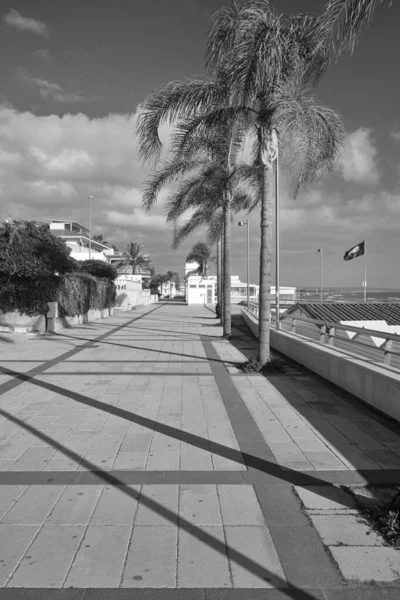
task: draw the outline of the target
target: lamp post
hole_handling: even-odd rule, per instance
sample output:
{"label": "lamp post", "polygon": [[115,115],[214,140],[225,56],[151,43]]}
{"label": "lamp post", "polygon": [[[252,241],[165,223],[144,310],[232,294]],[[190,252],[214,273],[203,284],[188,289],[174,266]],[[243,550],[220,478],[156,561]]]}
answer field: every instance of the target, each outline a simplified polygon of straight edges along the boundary
{"label": "lamp post", "polygon": [[320,254],[320,302],[323,303],[323,248],[319,248],[318,251]]}
{"label": "lamp post", "polygon": [[92,227],[92,204],[93,196],[89,196],[89,261],[91,258],[91,245]]}
{"label": "lamp post", "polygon": [[238,222],[238,226],[247,226],[247,309],[249,309],[250,299],[249,275],[249,220],[245,221],[247,222],[240,221]]}

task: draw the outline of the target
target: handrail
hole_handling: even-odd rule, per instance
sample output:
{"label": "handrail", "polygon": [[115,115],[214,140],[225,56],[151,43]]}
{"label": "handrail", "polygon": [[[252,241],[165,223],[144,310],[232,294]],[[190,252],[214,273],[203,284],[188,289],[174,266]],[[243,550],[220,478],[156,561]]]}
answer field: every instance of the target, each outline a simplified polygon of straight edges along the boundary
{"label": "handrail", "polygon": [[351,331],[356,333],[360,333],[383,339],[389,339],[395,341],[400,341],[400,334],[394,334],[380,330],[372,330],[362,327],[357,327],[349,325],[344,325],[339,322],[335,322],[301,317],[283,314],[280,316],[280,320],[286,319],[290,319],[302,322],[311,323],[320,326],[324,326],[328,328],[333,328],[346,331]]}
{"label": "handrail", "polygon": [[[345,341],[354,342],[357,337],[363,335],[378,338],[384,340],[383,362],[387,365],[391,364],[392,349],[393,341],[400,343],[400,335],[379,330],[375,330],[349,325],[344,325],[339,322],[335,322],[284,314],[280,315],[280,322],[291,319],[292,323],[291,328],[291,333],[296,334],[296,326],[297,322],[311,324],[315,324],[320,330],[319,342],[325,345],[334,346],[335,334],[336,330],[348,331],[356,333],[356,335]],[[250,302],[248,309],[257,319],[259,315],[259,306]],[[276,315],[271,313],[271,321],[276,319]]]}

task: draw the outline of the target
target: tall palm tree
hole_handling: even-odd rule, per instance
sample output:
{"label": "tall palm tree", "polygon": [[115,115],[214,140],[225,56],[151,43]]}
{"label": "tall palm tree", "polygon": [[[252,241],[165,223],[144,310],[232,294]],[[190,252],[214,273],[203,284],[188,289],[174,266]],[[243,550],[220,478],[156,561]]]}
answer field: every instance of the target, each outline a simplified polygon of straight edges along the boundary
{"label": "tall palm tree", "polygon": [[186,262],[194,262],[199,264],[198,268],[191,273],[201,275],[201,277],[207,277],[208,271],[208,264],[211,254],[211,249],[208,245],[203,242],[197,242],[192,248],[186,257]]}
{"label": "tall palm tree", "polygon": [[[205,118],[201,120],[202,129],[198,127],[198,117],[183,120],[178,123],[173,144],[174,156],[171,160],[163,162],[162,166],[149,181],[143,195],[143,205],[148,210],[153,206],[162,187],[179,179],[180,183],[166,201],[167,220],[175,223],[187,209],[208,206],[208,213],[222,208],[224,221],[223,250],[224,263],[223,274],[224,303],[223,316],[224,336],[228,338],[231,333],[231,215],[233,202],[241,204],[243,209],[248,208],[252,198],[247,190],[242,189],[238,184],[245,182],[249,188],[254,188],[258,181],[258,168],[247,164],[238,163],[236,159],[238,149],[242,140],[241,133],[236,134],[236,123],[229,120],[229,115],[221,112],[219,120],[213,114],[210,122]],[[141,147],[147,143],[144,133],[148,128],[144,126],[140,133]],[[150,138],[153,132],[150,127],[149,132]],[[144,109],[143,115],[147,114],[148,109]]]}
{"label": "tall palm tree", "polygon": [[123,259],[117,264],[117,268],[122,272],[126,273],[139,274],[145,272],[153,273],[153,264],[150,256],[143,246],[135,242],[130,242],[125,248],[124,252],[122,253]]}
{"label": "tall palm tree", "polygon": [[[231,121],[245,128],[251,127],[255,138],[254,153],[262,170],[262,183],[260,274],[260,336],[259,359],[265,363],[269,357],[269,332],[272,232],[271,226],[274,167],[279,152],[295,140],[299,159],[294,162],[295,195],[301,185],[316,178],[330,168],[338,153],[344,133],[340,119],[332,110],[317,106],[305,88],[316,85],[335,56],[353,46],[362,28],[369,20],[375,7],[385,0],[330,0],[321,16],[297,16],[279,15],[267,0],[248,0],[242,5],[234,2],[216,14],[210,34],[205,61],[213,78],[171,83],[150,95],[143,104],[138,123],[139,146],[142,158],[158,157],[162,148],[157,129],[164,122],[173,122],[178,118],[197,118],[197,123],[191,126],[191,134],[197,128],[214,126],[228,114]],[[225,238],[229,239],[229,224]]]}

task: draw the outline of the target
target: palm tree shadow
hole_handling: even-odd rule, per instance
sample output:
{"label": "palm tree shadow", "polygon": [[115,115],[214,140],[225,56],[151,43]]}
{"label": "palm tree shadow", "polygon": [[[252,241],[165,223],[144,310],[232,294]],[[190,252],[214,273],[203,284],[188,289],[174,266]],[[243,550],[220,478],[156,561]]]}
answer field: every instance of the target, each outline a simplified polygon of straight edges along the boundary
{"label": "palm tree shadow", "polygon": [[[212,548],[224,557],[228,555],[229,559],[260,579],[269,582],[276,588],[280,588],[287,597],[296,600],[317,600],[307,591],[301,589],[289,583],[259,563],[215,537],[203,529],[177,514],[143,493],[132,488],[114,474],[101,469],[96,465],[76,453],[37,429],[4,410],[0,408],[0,414],[58,450],[65,456],[91,472],[96,480],[117,488],[127,496],[136,502],[141,504],[162,517],[171,524],[176,525],[178,520],[179,527],[204,544]],[[47,483],[54,481],[50,471]]]}

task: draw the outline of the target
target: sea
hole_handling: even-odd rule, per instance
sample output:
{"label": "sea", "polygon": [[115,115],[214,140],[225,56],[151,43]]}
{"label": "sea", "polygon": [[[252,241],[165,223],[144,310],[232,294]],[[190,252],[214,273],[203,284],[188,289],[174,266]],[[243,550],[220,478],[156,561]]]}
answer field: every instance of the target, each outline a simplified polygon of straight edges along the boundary
{"label": "sea", "polygon": [[[336,302],[364,302],[364,293],[362,288],[342,287],[332,287],[323,289],[323,301]],[[367,290],[367,302],[372,303],[387,303],[400,302],[400,289],[394,289],[372,288]],[[298,287],[298,300],[313,302],[320,300],[320,292],[319,288],[303,287]]]}

